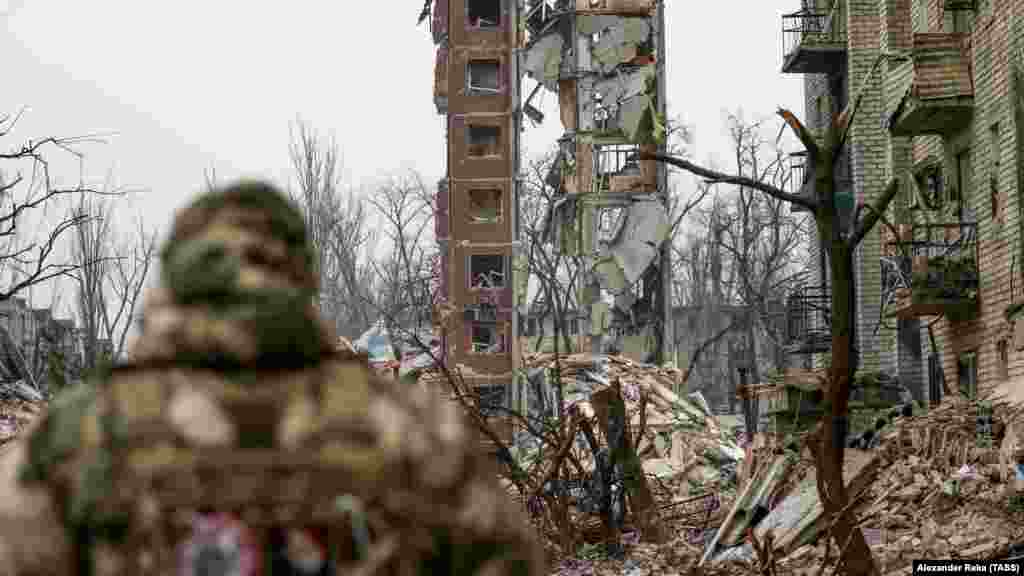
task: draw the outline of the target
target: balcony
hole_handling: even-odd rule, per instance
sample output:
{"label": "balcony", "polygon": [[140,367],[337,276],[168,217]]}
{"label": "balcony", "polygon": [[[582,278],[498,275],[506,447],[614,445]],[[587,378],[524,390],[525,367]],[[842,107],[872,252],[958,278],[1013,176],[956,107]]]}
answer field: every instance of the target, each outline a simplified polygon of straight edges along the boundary
{"label": "balcony", "polygon": [[902,239],[888,241],[900,248],[904,261],[909,258],[910,262],[909,287],[904,285],[896,288],[895,301],[886,315],[902,318],[942,315],[946,315],[954,321],[969,318],[977,308],[979,284],[976,223],[951,223],[916,225],[910,226],[909,239],[901,232]]}
{"label": "balcony", "polygon": [[802,74],[827,73],[838,69],[846,56],[847,40],[845,17],[842,0],[833,0],[831,8],[826,10],[805,9],[782,17],[783,66],[781,72]]}
{"label": "balcony", "polygon": [[889,82],[895,83],[891,91],[895,98],[886,105],[887,124],[892,136],[951,135],[965,129],[971,121],[974,107],[974,89],[971,71],[971,47],[969,35],[960,33],[920,33],[913,35],[912,58],[890,72]]}
{"label": "balcony", "polygon": [[789,354],[810,354],[826,352],[831,349],[831,294],[828,286],[803,286],[795,290],[788,298],[786,317],[786,349]]}
{"label": "balcony", "polygon": [[[654,193],[657,189],[657,162],[647,160],[638,160],[642,147],[635,144],[612,144],[595,146],[597,187],[597,192],[622,193]],[[656,152],[648,147],[645,151],[650,152]]]}

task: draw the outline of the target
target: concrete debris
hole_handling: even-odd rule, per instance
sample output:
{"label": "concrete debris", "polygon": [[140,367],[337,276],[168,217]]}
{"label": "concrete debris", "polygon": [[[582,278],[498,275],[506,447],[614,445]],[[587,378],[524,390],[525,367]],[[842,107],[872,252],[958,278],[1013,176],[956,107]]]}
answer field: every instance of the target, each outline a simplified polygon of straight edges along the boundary
{"label": "concrete debris", "polygon": [[639,46],[647,41],[651,33],[651,24],[649,18],[631,17],[582,15],[578,17],[577,29],[584,34],[600,34],[591,49],[595,67],[603,74],[608,74],[621,64],[631,61],[637,57]]}
{"label": "concrete debris", "polygon": [[629,205],[626,217],[626,221],[618,235],[608,248],[609,255],[599,261],[594,268],[603,288],[616,295],[621,294],[636,283],[658,256],[660,247],[669,234],[669,220],[664,206],[657,202],[634,202]]}
{"label": "concrete debris", "polygon": [[[0,445],[6,444],[11,440],[17,437],[41,412],[45,407],[45,401],[40,394],[37,400],[28,400],[14,396],[3,396],[0,400]],[[8,388],[10,383],[0,384],[0,388]]]}
{"label": "concrete debris", "polygon": [[562,62],[562,53],[564,42],[561,34],[553,33],[544,36],[535,41],[524,53],[522,57],[521,69],[531,78],[539,82],[548,90],[557,93],[559,85],[559,75]]}
{"label": "concrete debris", "polygon": [[[847,450],[844,476],[856,519],[883,574],[909,574],[912,559],[918,558],[996,559],[1008,557],[1012,545],[1024,541],[1024,508],[1012,497],[1019,492],[1012,480],[1017,448],[1008,448],[1005,442],[1024,410],[990,396],[980,402],[953,396],[924,413],[899,412],[889,426],[879,432],[879,450]],[[721,570],[731,563],[749,564],[755,558],[745,536],[749,528],[758,542],[772,541],[779,573],[814,573],[825,559],[825,521],[818,497],[815,471],[806,457],[786,471],[784,461],[793,459],[793,454],[776,456],[761,466],[741,492],[704,553],[701,564]],[[995,441],[986,443],[979,429],[980,411],[987,413],[991,406]],[[775,497],[759,498],[764,493],[776,493]]]}

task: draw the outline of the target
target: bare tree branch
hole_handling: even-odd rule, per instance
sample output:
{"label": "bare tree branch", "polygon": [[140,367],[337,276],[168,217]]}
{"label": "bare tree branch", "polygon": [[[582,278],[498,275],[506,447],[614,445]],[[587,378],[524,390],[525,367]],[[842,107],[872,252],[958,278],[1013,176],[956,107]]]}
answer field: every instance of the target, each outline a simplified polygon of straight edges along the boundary
{"label": "bare tree branch", "polygon": [[811,200],[789,193],[771,185],[743,176],[730,175],[702,167],[682,158],[659,154],[641,153],[641,159],[653,159],[682,169],[715,183],[725,183],[748,187],[765,193],[771,196],[806,208],[812,211],[816,210],[816,203]]}

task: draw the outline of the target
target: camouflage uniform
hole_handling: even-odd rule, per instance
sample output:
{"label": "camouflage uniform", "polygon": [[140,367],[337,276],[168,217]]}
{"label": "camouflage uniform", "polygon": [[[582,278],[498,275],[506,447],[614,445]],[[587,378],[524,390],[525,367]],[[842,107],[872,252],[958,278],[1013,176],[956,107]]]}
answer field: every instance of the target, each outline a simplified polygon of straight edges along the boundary
{"label": "camouflage uniform", "polygon": [[[314,262],[300,214],[278,192],[261,183],[245,182],[203,196],[179,214],[162,256],[162,286],[147,299],[141,333],[129,365],[113,368],[96,382],[57,397],[17,451],[5,457],[19,466],[19,484],[8,488],[36,499],[36,508],[18,515],[0,505],[0,550],[14,574],[190,574],[181,568],[197,558],[198,527],[233,521],[238,542],[259,542],[231,560],[270,573],[274,560],[265,554],[271,533],[311,534],[324,546],[335,573],[528,575],[542,572],[542,555],[516,505],[508,498],[473,447],[456,407],[419,387],[404,387],[371,374],[364,361],[343,348],[320,320],[312,303],[317,287]],[[30,533],[46,541],[28,541],[16,529],[28,516],[44,531],[57,518],[64,532]]]}

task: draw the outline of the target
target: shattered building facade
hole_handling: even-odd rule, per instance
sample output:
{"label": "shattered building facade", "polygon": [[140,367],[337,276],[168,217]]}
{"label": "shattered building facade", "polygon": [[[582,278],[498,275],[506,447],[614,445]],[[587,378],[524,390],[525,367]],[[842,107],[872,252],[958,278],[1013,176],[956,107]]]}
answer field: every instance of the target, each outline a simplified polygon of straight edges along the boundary
{"label": "shattered building facade", "polygon": [[641,159],[641,154],[663,151],[665,135],[664,32],[663,4],[652,0],[547,0],[530,2],[524,17],[527,37],[522,59],[523,72],[538,84],[523,107],[530,118],[538,116],[530,102],[540,88],[557,93],[564,135],[559,139],[557,156],[546,183],[558,192],[548,225],[549,237],[561,252],[582,258],[585,268],[576,293],[592,353],[602,353],[642,347],[645,361],[673,362],[670,314],[668,251],[663,246],[669,232],[665,168],[653,160]]}
{"label": "shattered building facade", "polygon": [[513,295],[512,266],[516,246],[519,155],[519,73],[517,51],[519,44],[519,6],[517,0],[434,0],[431,30],[436,47],[434,100],[439,114],[445,116],[447,175],[438,182],[435,215],[435,235],[441,247],[441,299],[455,310],[445,327],[442,346],[447,364],[462,367],[466,383],[482,396],[504,405],[512,402],[514,370],[518,363],[516,341],[517,326]]}
{"label": "shattered building facade", "polygon": [[[937,402],[945,389],[969,394],[1024,376],[1024,304],[1024,250],[1021,213],[1024,176],[1018,155],[1024,136],[1021,84],[1024,72],[1024,0],[806,0],[799,11],[783,17],[783,72],[805,74],[806,124],[820,131],[844,106],[881,55],[882,63],[871,77],[836,173],[837,203],[848,208],[878,197],[892,177],[899,181],[899,191],[886,216],[891,226],[881,223],[862,241],[857,256],[858,321],[856,325],[862,370],[879,370],[899,377],[919,402]],[[819,249],[816,281],[828,286],[826,256]]]}

